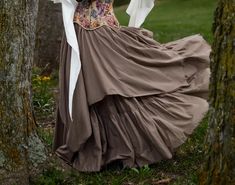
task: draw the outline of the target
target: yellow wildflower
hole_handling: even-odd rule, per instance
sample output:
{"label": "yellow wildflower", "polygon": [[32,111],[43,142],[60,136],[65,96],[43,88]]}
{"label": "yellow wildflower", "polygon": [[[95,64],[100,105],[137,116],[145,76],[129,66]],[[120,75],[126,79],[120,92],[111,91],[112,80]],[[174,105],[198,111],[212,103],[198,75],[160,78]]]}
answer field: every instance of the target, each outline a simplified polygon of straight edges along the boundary
{"label": "yellow wildflower", "polygon": [[40,79],[43,81],[49,81],[51,78],[48,76],[44,76]]}

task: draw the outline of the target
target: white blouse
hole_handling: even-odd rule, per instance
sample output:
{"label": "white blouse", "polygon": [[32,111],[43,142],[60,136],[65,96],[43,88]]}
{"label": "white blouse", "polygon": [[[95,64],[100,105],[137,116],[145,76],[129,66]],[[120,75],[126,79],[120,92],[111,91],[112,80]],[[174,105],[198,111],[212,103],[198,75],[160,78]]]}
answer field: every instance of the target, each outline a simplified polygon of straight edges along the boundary
{"label": "white blouse", "polygon": [[[68,44],[72,47],[70,72],[69,89],[69,113],[72,121],[73,121],[72,112],[72,105],[74,92],[77,82],[78,78],[81,68],[81,62],[80,57],[79,44],[76,36],[73,19],[74,18],[74,14],[77,6],[77,1],[75,0],[50,0],[56,3],[61,3],[62,5],[62,10],[65,32]],[[145,19],[150,12],[154,6],[154,0],[131,0],[131,1],[126,11],[127,13],[130,17],[129,25],[127,26],[136,27],[140,27],[143,23]]]}

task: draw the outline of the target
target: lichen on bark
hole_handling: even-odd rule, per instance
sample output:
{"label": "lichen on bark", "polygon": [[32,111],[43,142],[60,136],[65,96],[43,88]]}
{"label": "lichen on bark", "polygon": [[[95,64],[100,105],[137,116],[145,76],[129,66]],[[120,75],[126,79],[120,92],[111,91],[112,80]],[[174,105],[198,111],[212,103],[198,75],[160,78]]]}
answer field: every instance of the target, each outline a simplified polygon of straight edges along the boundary
{"label": "lichen on bark", "polygon": [[33,167],[37,167],[37,165],[44,162],[47,158],[44,145],[36,133],[31,133],[28,139],[28,143],[29,151],[28,149],[29,155],[29,160]]}
{"label": "lichen on bark", "polygon": [[214,40],[213,47],[213,51],[211,55],[211,71],[212,71],[210,87],[210,99],[209,122],[209,127],[206,146],[206,161],[203,167],[200,179],[200,185],[231,185],[235,184],[235,111],[235,40],[235,0],[219,0],[218,6],[215,12],[215,20],[213,26]]}
{"label": "lichen on bark", "polygon": [[34,163],[34,165],[45,160],[45,149],[36,134],[36,127],[34,115],[32,109],[31,76],[31,72],[33,57],[33,50],[35,42],[35,37],[37,9],[38,0],[1,0],[0,3],[0,83],[0,184],[4,184],[4,185],[17,183],[25,185],[29,183],[29,176],[30,164]]}
{"label": "lichen on bark", "polygon": [[3,152],[1,150],[0,152],[0,168],[3,168],[6,161],[6,157],[5,157]]}

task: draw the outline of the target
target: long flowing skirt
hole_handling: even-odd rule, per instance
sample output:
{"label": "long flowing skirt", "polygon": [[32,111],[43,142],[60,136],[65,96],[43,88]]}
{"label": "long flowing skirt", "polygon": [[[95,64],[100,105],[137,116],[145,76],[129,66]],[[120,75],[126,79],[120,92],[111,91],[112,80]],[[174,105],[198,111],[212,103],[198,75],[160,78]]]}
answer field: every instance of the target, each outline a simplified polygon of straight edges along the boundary
{"label": "long flowing skirt", "polygon": [[170,159],[176,148],[182,144],[198,125],[208,110],[207,96],[210,72],[209,67],[209,59],[210,47],[201,35],[194,35],[175,41],[164,44],[160,44],[152,38],[148,31],[132,27],[124,27],[116,28],[104,26],[94,30],[86,30],[77,24],[75,24],[78,41],[80,45],[82,67],[77,84],[73,101],[73,122],[69,119],[68,104],[68,97],[71,49],[63,35],[60,58],[59,85],[60,92],[56,118],[54,149],[55,153],[69,164],[80,171],[98,171],[108,164],[117,160],[121,162],[124,167],[140,167],[147,164],[155,163],[163,159]]}

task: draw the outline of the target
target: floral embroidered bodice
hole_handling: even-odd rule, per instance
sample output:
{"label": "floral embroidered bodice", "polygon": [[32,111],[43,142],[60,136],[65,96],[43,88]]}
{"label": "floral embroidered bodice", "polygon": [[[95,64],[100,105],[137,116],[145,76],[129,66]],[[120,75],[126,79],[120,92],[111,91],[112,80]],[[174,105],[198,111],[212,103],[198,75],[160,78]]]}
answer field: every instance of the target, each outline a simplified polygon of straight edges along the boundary
{"label": "floral embroidered bodice", "polygon": [[91,3],[87,0],[83,0],[79,2],[78,3],[74,17],[74,22],[77,23],[86,29],[93,29],[106,25],[113,27],[119,27],[119,23],[115,16],[113,9],[113,1],[115,0],[89,0],[91,1],[93,1]]}

